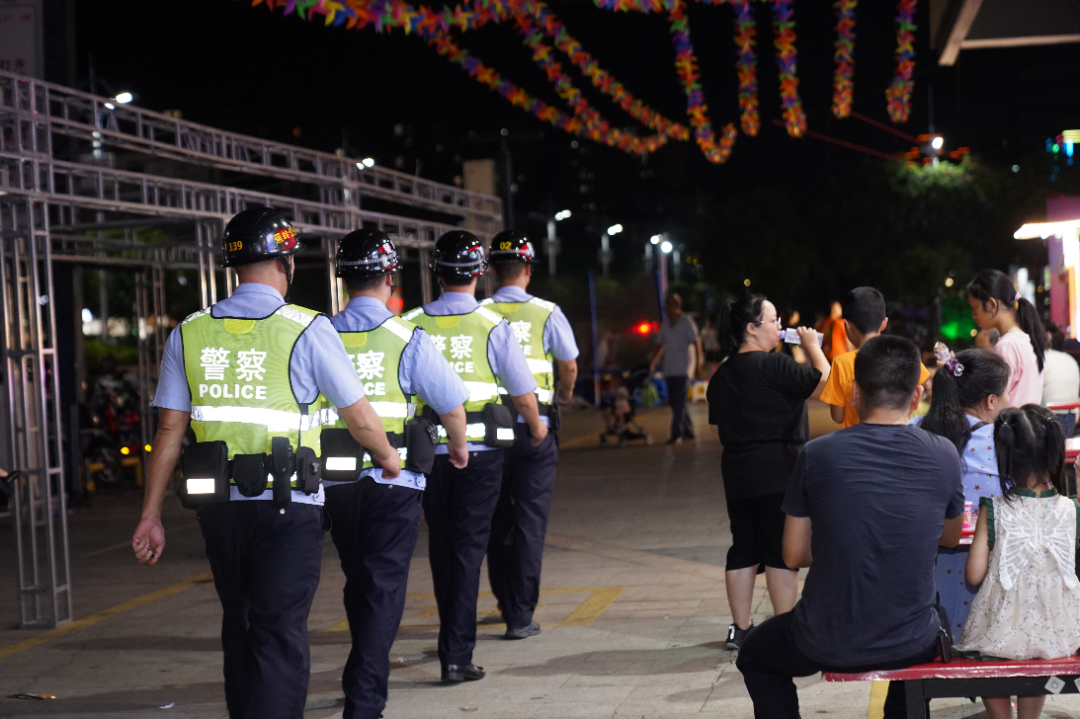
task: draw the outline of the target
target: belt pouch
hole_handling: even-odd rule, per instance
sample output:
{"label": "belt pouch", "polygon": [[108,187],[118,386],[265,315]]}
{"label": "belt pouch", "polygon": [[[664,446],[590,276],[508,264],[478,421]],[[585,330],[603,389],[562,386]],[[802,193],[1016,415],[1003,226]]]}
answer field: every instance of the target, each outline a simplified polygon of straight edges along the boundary
{"label": "belt pouch", "polygon": [[549,429],[553,431],[558,431],[561,427],[561,409],[556,399],[550,405],[546,405],[549,407],[548,413]]}
{"label": "belt pouch", "polygon": [[273,437],[271,441],[271,449],[268,471],[273,480],[273,497],[276,507],[283,508],[292,503],[292,489],[291,482],[292,476],[296,471],[296,461],[289,440],[285,437]]}
{"label": "belt pouch", "polygon": [[514,412],[510,407],[497,403],[485,404],[482,411],[483,422],[485,427],[485,438],[484,442],[487,446],[497,448],[505,448],[512,447],[514,443]]}
{"label": "belt pouch", "polygon": [[433,468],[437,441],[437,429],[435,424],[423,417],[415,417],[405,423],[406,470],[412,472],[429,475]]}
{"label": "belt pouch", "polygon": [[295,459],[298,488],[308,495],[317,493],[320,485],[321,465],[312,448],[308,447],[301,447],[297,450]]}
{"label": "belt pouch", "polygon": [[191,509],[212,504],[228,502],[229,498],[229,469],[227,443],[223,441],[197,443],[189,446],[184,452],[181,461],[181,481],[178,490],[178,495],[184,507]]}
{"label": "belt pouch", "polygon": [[233,457],[233,479],[241,495],[247,497],[255,497],[261,495],[266,489],[268,484],[266,465],[266,454],[238,454]]}
{"label": "belt pouch", "polygon": [[321,466],[322,479],[332,481],[354,481],[358,479],[363,467],[364,448],[354,439],[348,429],[342,428],[327,428],[322,430],[320,437],[321,450],[323,454]]}

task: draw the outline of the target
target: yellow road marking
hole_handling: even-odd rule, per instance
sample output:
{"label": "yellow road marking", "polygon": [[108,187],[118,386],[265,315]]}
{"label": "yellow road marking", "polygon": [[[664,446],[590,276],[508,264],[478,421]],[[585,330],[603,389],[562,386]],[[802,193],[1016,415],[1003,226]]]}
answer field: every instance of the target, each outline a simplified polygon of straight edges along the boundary
{"label": "yellow road marking", "polygon": [[590,624],[603,613],[620,594],[624,588],[620,587],[605,587],[594,589],[591,595],[561,623],[561,626],[584,626]]}
{"label": "yellow road marking", "polygon": [[196,585],[212,581],[212,575],[210,571],[201,573],[181,582],[143,595],[62,626],[42,632],[32,637],[0,649],[0,660],[32,648],[39,646],[76,631],[92,626],[105,620],[188,589]]}
{"label": "yellow road marking", "polygon": [[868,719],[883,719],[884,715],[884,705],[889,685],[889,681],[884,681],[874,680],[871,685],[869,706],[868,713]]}
{"label": "yellow road marking", "polygon": [[[541,590],[539,595],[552,594],[587,594],[591,595],[562,622],[545,624],[550,627],[563,626],[582,626],[590,624],[604,612],[625,588],[622,587],[592,587],[588,588],[565,588]],[[433,631],[439,629],[439,624],[433,625],[401,625],[398,631]],[[348,619],[343,619],[323,631],[330,632],[349,632]],[[436,598],[434,594],[408,594],[406,600],[427,600]],[[481,625],[490,628],[506,628],[504,623]],[[481,592],[478,596],[485,597],[495,596],[490,592]]]}

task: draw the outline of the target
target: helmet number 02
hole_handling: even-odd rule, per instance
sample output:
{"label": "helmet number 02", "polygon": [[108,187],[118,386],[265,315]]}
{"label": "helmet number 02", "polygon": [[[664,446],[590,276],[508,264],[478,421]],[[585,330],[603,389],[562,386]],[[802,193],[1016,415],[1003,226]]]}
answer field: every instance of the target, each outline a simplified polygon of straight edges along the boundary
{"label": "helmet number 02", "polygon": [[512,243],[508,241],[505,241],[500,243],[500,249],[503,250],[511,250],[512,248]]}
{"label": "helmet number 02", "polygon": [[240,251],[244,244],[240,241],[236,241],[227,243],[227,251],[232,252]]}

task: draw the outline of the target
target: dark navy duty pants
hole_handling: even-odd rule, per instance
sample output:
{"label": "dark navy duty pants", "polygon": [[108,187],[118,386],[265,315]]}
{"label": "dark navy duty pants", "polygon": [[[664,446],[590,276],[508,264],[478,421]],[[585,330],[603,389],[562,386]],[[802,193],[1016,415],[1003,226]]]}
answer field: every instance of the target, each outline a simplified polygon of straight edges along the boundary
{"label": "dark navy duty pants", "polygon": [[469,453],[469,465],[462,471],[450,465],[448,455],[437,455],[423,498],[423,508],[429,531],[429,557],[440,621],[438,653],[442,665],[471,663],[476,639],[476,616],[481,566],[488,543],[492,516],[499,496],[504,458],[503,450],[495,449]]}
{"label": "dark navy duty pants", "polygon": [[689,383],[688,377],[665,376],[668,393],[668,399],[672,412],[672,416],[669,439],[694,437],[693,425],[687,410],[687,394]]}
{"label": "dark navy duty pants", "polygon": [[549,432],[545,440],[536,448],[531,445],[531,433],[526,424],[518,423],[515,429],[515,446],[506,451],[501,491],[493,519],[487,552],[489,581],[505,622],[509,628],[521,628],[530,624],[538,601],[544,543],[558,458],[558,441],[555,432]]}
{"label": "dark navy duty pants", "polygon": [[272,501],[234,501],[200,508],[197,513],[223,614],[222,633],[226,701],[230,719],[303,719],[310,669],[307,618],[319,580],[324,536],[322,506],[292,503],[283,514]]}
{"label": "dark navy duty pants", "polygon": [[405,487],[377,483],[368,476],[354,482],[326,487],[326,510],[331,520],[331,536],[337,549],[345,577],[344,602],[352,640],[352,647],[342,677],[342,686],[346,696],[343,719],[377,719],[386,705],[390,667],[389,654],[403,613],[410,562],[416,544],[421,513],[422,491]]}

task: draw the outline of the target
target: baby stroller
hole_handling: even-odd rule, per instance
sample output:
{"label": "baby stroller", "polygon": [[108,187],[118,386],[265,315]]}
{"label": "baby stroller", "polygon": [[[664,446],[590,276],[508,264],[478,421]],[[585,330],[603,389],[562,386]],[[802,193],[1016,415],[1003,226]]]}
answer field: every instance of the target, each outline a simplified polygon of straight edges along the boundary
{"label": "baby stroller", "polygon": [[617,443],[621,448],[629,442],[642,441],[647,445],[651,443],[651,438],[634,420],[642,388],[650,384],[649,369],[645,367],[628,372],[611,374],[608,386],[602,393],[601,408],[604,414],[606,429],[600,436],[600,444]]}

